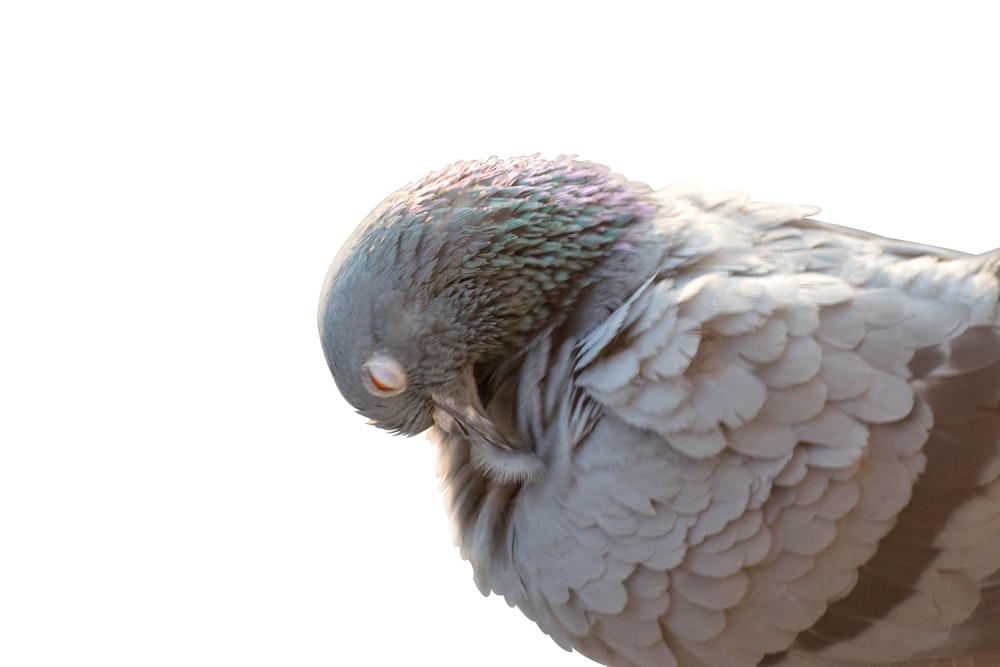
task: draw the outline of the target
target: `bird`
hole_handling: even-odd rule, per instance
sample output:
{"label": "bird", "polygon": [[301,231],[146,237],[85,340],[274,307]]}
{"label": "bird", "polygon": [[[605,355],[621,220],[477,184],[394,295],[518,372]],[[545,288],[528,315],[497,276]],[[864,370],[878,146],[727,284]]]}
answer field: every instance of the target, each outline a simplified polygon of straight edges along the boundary
{"label": "bird", "polygon": [[610,667],[736,666],[999,665],[1000,649],[1000,250],[974,255],[877,235],[816,220],[816,207],[755,202],[740,192],[705,192],[687,183],[655,189],[576,156],[530,156],[457,161],[391,194],[367,216],[336,255],[321,289],[318,322],[324,356],[342,397],[376,427],[409,437],[425,431],[437,450],[443,497],[457,545],[483,595],[501,595],[562,647]]}

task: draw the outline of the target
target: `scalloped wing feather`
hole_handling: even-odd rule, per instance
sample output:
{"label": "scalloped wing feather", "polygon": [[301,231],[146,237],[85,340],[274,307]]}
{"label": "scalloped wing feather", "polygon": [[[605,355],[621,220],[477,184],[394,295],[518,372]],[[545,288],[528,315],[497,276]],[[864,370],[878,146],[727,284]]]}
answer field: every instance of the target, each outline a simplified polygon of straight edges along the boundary
{"label": "scalloped wing feather", "polygon": [[542,365],[518,390],[519,423],[546,464],[545,478],[515,487],[499,487],[476,470],[467,440],[442,428],[435,432],[457,540],[474,565],[481,588],[504,594],[559,643],[613,667],[752,665],[996,664],[1000,657],[1000,318],[997,305],[1000,252],[978,258],[884,239],[801,218],[813,209],[755,204],[732,194],[703,195],[687,185],[659,191],[661,229],[685,239],[664,262],[671,268],[636,291],[595,330],[530,349],[524,367]]}

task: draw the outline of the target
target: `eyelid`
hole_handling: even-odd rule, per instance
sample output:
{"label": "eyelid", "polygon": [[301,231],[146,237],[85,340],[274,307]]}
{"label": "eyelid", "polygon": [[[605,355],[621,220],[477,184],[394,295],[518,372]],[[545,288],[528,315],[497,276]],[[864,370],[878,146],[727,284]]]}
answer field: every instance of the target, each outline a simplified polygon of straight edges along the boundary
{"label": "eyelid", "polygon": [[396,395],[406,390],[407,379],[405,371],[396,360],[382,353],[378,353],[365,362],[363,366],[364,383],[367,390],[375,396],[387,397]]}
{"label": "eyelid", "polygon": [[383,392],[393,391],[396,387],[389,385],[385,384],[378,378],[376,374],[369,369],[369,376],[371,381],[375,388]]}

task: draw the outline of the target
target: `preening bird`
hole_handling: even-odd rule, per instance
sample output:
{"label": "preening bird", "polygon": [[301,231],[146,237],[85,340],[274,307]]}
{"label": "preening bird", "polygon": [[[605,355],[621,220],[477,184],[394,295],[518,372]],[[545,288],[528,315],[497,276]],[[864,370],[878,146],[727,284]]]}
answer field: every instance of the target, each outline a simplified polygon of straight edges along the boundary
{"label": "preening bird", "polygon": [[343,397],[378,427],[409,436],[430,429],[456,540],[482,592],[502,595],[563,647],[614,667],[782,665],[999,665],[1000,645],[1000,251],[973,255],[886,238],[813,220],[813,207],[754,203],[741,193],[704,193],[687,184],[654,191],[591,162],[533,157],[457,162],[390,195],[360,225],[334,260],[322,291],[318,321],[324,354]]}

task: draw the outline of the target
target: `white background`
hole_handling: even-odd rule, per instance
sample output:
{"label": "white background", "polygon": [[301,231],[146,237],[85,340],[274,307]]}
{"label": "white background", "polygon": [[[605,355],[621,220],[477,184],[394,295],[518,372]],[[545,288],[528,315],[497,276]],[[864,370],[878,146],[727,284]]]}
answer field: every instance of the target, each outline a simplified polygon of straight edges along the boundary
{"label": "white background", "polygon": [[437,488],[431,446],[421,438],[393,438],[364,424],[337,395],[316,340],[315,303],[328,264],[346,235],[385,194],[461,157],[575,153],[658,187],[677,179],[752,192],[758,199],[821,205],[824,220],[974,252],[1000,245],[997,20],[989,3],[687,3],[656,10],[625,3],[473,3],[131,2],[10,2],[0,10],[0,313],[0,665],[584,665],[586,659],[564,653],[498,598],[481,599],[452,543]]}

